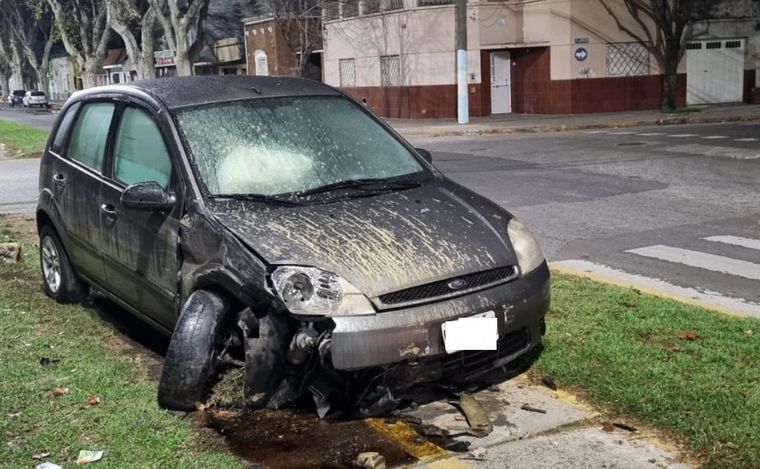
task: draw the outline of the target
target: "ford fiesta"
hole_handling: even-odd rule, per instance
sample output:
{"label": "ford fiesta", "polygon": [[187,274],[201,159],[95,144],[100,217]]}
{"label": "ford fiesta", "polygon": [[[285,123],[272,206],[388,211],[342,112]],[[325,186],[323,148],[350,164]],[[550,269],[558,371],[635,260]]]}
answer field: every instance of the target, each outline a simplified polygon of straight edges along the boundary
{"label": "ford fiesta", "polygon": [[538,244],[525,226],[496,204],[447,179],[431,163],[430,153],[409,145],[359,103],[321,83],[288,78],[250,77],[196,77],[153,80],[78,92],[67,102],[56,122],[41,163],[39,201],[36,216],[40,238],[41,268],[46,294],[60,302],[79,302],[92,287],[171,338],[158,390],[159,404],[171,409],[192,409],[204,400],[218,375],[231,367],[245,368],[245,392],[252,406],[277,407],[305,396],[313,399],[321,415],[337,407],[354,409],[353,415],[379,414],[397,404],[396,394],[419,382],[468,382],[489,371],[506,365],[541,343],[550,296],[549,272]]}

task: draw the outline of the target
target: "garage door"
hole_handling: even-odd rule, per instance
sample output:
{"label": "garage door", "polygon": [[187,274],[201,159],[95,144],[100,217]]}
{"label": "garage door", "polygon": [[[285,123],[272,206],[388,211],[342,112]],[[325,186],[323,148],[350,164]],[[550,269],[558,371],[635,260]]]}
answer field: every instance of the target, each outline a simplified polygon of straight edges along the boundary
{"label": "garage door", "polygon": [[687,104],[727,103],[732,102],[741,102],[743,97],[744,59],[745,43],[740,39],[724,40],[696,41],[687,44]]}

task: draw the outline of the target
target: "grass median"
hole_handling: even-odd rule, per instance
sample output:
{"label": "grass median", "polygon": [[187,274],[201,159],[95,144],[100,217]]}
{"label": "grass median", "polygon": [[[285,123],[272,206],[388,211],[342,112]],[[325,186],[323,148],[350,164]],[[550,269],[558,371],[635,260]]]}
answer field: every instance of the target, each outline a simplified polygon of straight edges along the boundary
{"label": "grass median", "polygon": [[556,273],[553,279],[553,308],[547,321],[548,329],[545,351],[537,365],[540,372],[553,377],[562,385],[575,389],[592,401],[610,410],[661,428],[689,444],[696,457],[708,467],[756,467],[760,462],[760,431],[757,420],[760,415],[760,321],[723,315],[678,302],[642,294],[636,291]]}
{"label": "grass median", "polygon": [[39,129],[26,125],[0,119],[0,143],[6,146],[5,152],[7,157],[36,157],[40,155],[44,149],[48,135],[47,131]]}
{"label": "grass median", "polygon": [[[246,467],[243,463],[230,455],[217,437],[201,433],[189,419],[180,419],[159,408],[156,403],[156,382],[145,360],[128,351],[127,341],[92,309],[55,303],[43,294],[37,272],[38,257],[35,246],[23,245],[24,263],[12,266],[0,264],[0,436],[0,467],[30,467],[45,461],[67,466],[74,465],[80,450],[104,450],[104,455],[97,467]],[[13,238],[0,215],[0,243]]]}

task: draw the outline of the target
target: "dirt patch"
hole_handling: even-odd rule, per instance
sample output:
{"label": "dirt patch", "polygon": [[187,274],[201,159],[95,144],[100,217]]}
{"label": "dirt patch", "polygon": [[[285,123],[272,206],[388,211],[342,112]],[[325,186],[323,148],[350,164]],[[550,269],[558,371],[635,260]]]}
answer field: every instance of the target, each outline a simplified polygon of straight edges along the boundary
{"label": "dirt patch", "polygon": [[35,218],[33,214],[6,214],[3,215],[7,222],[11,232],[13,233],[15,239],[27,245],[38,247],[39,240]]}
{"label": "dirt patch", "polygon": [[387,437],[376,432],[361,420],[349,421],[320,420],[315,414],[294,410],[229,412],[231,411],[207,410],[195,417],[201,426],[212,428],[224,435],[230,449],[233,453],[250,461],[272,469],[300,467],[331,468],[353,468],[357,455],[362,452],[375,451],[383,455],[389,467],[413,463],[415,459]]}

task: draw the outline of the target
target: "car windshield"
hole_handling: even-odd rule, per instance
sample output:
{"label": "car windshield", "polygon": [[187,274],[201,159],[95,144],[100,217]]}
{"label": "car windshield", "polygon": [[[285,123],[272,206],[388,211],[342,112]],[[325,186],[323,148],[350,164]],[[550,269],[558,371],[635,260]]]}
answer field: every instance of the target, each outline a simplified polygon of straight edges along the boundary
{"label": "car windshield", "polygon": [[389,182],[415,178],[425,173],[424,168],[405,146],[388,132],[357,105],[344,97],[293,97],[289,98],[268,98],[194,108],[178,112],[178,121],[199,174],[212,196],[233,195],[269,196],[302,193],[319,189],[344,188],[348,186],[339,183],[354,181]]}
{"label": "car windshield", "polygon": [[44,92],[37,91],[35,92],[31,92],[31,96],[39,97],[43,97],[45,96]]}
{"label": "car windshield", "polygon": [[25,91],[21,90],[22,91],[16,90],[15,92],[14,90],[12,94],[15,96],[19,96],[23,97],[25,95]]}

